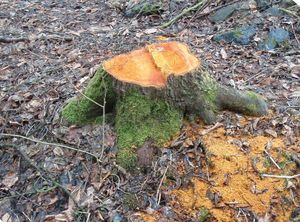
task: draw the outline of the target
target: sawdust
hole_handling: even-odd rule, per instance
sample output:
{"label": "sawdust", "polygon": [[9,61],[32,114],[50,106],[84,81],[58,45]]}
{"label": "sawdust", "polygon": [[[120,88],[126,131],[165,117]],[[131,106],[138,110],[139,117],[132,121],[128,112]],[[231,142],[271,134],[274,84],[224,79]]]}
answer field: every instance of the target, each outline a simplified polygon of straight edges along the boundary
{"label": "sawdust", "polygon": [[155,222],[159,219],[159,215],[157,214],[148,214],[144,212],[139,212],[135,213],[135,215],[140,217],[140,219],[141,217],[143,221],[150,222]]}
{"label": "sawdust", "polygon": [[[285,157],[281,155],[279,159],[276,156],[279,149],[285,146],[282,138],[277,138],[273,139],[266,136],[253,136],[245,135],[225,136],[225,132],[224,128],[219,128],[202,137],[202,139],[206,147],[206,151],[210,159],[211,164],[210,169],[210,181],[214,184],[211,186],[207,183],[197,179],[193,179],[193,188],[176,190],[172,192],[180,205],[192,216],[198,211],[195,210],[201,207],[206,207],[210,212],[216,221],[232,221],[236,214],[234,208],[247,208],[260,217],[264,217],[270,211],[273,199],[281,197],[288,194],[286,190],[286,181],[282,179],[270,178],[261,178],[256,171],[263,173],[272,168],[272,173],[277,174],[281,174],[284,172],[274,167],[266,164],[265,148],[271,140],[272,146],[269,154],[279,162],[287,161]],[[290,213],[289,208],[283,209],[277,204],[275,206],[277,214],[276,221],[288,221]],[[214,194],[218,193],[222,199],[217,203],[212,203],[207,196],[208,191]],[[241,141],[247,142],[249,150],[247,154],[241,148],[236,141]],[[293,163],[290,163],[285,170],[295,167]],[[256,170],[254,170],[253,165],[253,160],[256,160]],[[199,132],[203,130],[199,128]]]}
{"label": "sawdust", "polygon": [[[229,135],[223,127],[218,127],[200,138],[205,145],[206,155],[208,162],[209,181],[201,180],[197,178],[192,179],[189,187],[177,189],[172,191],[172,200],[168,204],[177,215],[184,215],[190,218],[197,218],[200,209],[204,208],[208,209],[210,216],[207,221],[220,221],[224,222],[239,221],[245,221],[246,215],[255,215],[259,218],[269,218],[269,221],[288,221],[293,208],[291,204],[285,203],[284,199],[292,200],[290,191],[287,187],[287,180],[283,179],[261,177],[261,174],[292,175],[295,171],[296,167],[295,163],[289,160],[288,156],[285,152],[286,148],[284,137],[280,137],[274,138],[270,135],[255,135],[241,130]],[[199,124],[199,126],[194,125],[189,127],[186,133],[189,137],[185,140],[188,144],[197,139],[198,135],[205,131],[203,124]],[[154,217],[145,214],[141,217],[146,221],[159,221]],[[180,160],[177,164],[177,169],[180,174],[184,174],[184,168]],[[250,121],[242,117],[240,126],[246,126]],[[271,161],[270,157],[275,161],[278,167]]]}

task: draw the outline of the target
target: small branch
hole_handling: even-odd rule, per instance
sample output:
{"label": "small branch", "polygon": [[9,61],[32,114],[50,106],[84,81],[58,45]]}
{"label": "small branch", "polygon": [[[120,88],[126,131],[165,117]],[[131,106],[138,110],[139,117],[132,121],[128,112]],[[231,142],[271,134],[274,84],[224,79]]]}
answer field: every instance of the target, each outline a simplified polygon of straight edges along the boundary
{"label": "small branch", "polygon": [[274,165],[279,169],[281,169],[281,168],[272,157],[268,152],[266,149],[264,151],[265,153]]}
{"label": "small branch", "polygon": [[300,16],[299,16],[294,12],[284,8],[280,8],[278,9],[286,13],[287,14],[295,17],[299,20],[300,20]]}
{"label": "small branch", "polygon": [[199,134],[202,136],[203,136],[209,133],[214,130],[223,126],[223,124],[219,122],[217,122],[214,126],[208,129],[204,130]]}
{"label": "small branch", "polygon": [[31,138],[16,134],[14,134],[0,133],[0,137],[13,137],[20,138],[34,142],[46,145],[57,146],[63,148],[69,149],[70,150],[87,154],[93,157],[98,161],[101,162],[97,156],[87,151],[79,149],[65,145],[61,144],[45,142],[37,139]]}
{"label": "small branch", "polygon": [[[295,30],[294,25],[293,27],[293,23],[291,23],[292,30],[295,38],[298,45],[298,49],[300,47],[300,43],[296,33]],[[300,17],[299,16],[299,18],[300,18]],[[299,20],[300,22],[300,19]]]}
{"label": "small branch", "polygon": [[294,176],[279,175],[275,175],[265,174],[261,174],[262,177],[276,178],[287,179],[293,179],[299,177],[300,177],[300,174],[292,175]]}
{"label": "small branch", "polygon": [[73,85],[73,86],[78,93],[80,93],[80,94],[91,102],[95,104],[103,109],[104,109],[104,106],[100,104],[94,100],[87,96],[83,93],[72,83],[71,82],[70,80],[70,84]]}
{"label": "small branch", "polygon": [[28,41],[30,40],[27,38],[22,37],[18,38],[8,38],[1,36],[0,37],[0,43],[14,43]]}
{"label": "small branch", "polygon": [[200,7],[202,7],[209,1],[207,0],[200,0],[199,2],[188,8],[186,8],[179,14],[169,21],[165,23],[162,26],[161,24],[161,28],[165,28],[173,24],[182,17],[190,12],[200,9]]}
{"label": "small branch", "polygon": [[[101,150],[100,157],[99,159],[101,160],[103,156],[104,151],[105,139],[105,134],[104,130],[105,124],[105,109],[106,99],[107,89],[105,85],[105,95],[103,99],[103,105],[100,104],[83,93],[73,84],[72,84],[71,80],[69,80],[70,84],[73,85],[73,86],[76,90],[77,91],[84,97],[101,108],[102,108],[102,145]],[[72,70],[73,74],[75,73]],[[65,70],[64,72],[66,73]]]}
{"label": "small branch", "polygon": [[105,95],[103,99],[102,117],[102,145],[101,150],[100,159],[102,159],[104,153],[105,145],[105,130],[104,132],[105,126],[105,111],[106,99],[107,89],[105,86]]}
{"label": "small branch", "polygon": [[160,197],[159,199],[160,189],[161,188],[164,178],[165,180],[165,176],[167,172],[169,166],[168,164],[164,172],[161,180],[158,187],[156,194],[156,199],[158,206],[160,203]]}
{"label": "small branch", "polygon": [[[4,197],[2,200],[7,199],[9,199],[19,197],[23,197],[27,195],[30,195],[40,193],[47,193],[51,191],[56,189],[59,186],[55,185],[51,187],[38,189],[32,192],[30,192],[20,193]],[[10,146],[10,144],[5,144],[6,146]],[[0,148],[4,146],[2,145],[0,145]]]}
{"label": "small branch", "polygon": [[198,19],[204,16],[206,16],[220,9],[236,3],[241,1],[239,0],[235,0],[230,2],[229,2],[223,5],[218,6],[210,10],[209,12],[203,13],[196,17],[196,19]]}

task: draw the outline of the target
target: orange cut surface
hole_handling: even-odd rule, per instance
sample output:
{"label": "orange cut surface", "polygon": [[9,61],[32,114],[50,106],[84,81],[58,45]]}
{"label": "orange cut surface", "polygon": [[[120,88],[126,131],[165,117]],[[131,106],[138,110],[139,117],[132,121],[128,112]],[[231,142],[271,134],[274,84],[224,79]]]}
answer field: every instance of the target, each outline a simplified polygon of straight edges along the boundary
{"label": "orange cut surface", "polygon": [[145,87],[150,87],[150,86],[158,88],[165,86],[167,78],[170,74],[179,75],[183,75],[191,71],[199,66],[200,62],[194,55],[190,53],[189,49],[185,44],[177,42],[168,42],[164,43],[158,43],[152,44],[140,49],[124,54],[119,55],[104,62],[103,65],[104,70],[118,80],[139,85]]}
{"label": "orange cut surface", "polygon": [[146,47],[151,54],[155,64],[162,71],[166,77],[171,74],[178,75],[183,75],[193,70],[199,66],[199,60],[192,54],[190,52],[189,48],[184,44],[176,42],[168,42],[164,43],[152,44]]}

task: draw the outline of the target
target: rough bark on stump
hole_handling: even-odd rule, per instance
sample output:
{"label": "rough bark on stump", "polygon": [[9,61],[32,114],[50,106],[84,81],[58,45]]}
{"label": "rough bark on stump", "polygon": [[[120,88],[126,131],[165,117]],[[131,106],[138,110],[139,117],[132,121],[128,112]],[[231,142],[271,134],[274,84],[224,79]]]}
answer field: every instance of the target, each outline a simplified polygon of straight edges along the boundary
{"label": "rough bark on stump", "polygon": [[[151,139],[160,147],[179,131],[181,124],[184,115],[192,115],[201,117],[206,123],[211,124],[216,120],[216,114],[222,110],[228,110],[254,116],[259,116],[267,113],[267,106],[262,97],[252,92],[244,92],[231,88],[220,85],[204,68],[197,64],[196,68],[192,67],[195,60],[189,60],[191,55],[185,56],[180,53],[189,53],[186,46],[180,43],[171,43],[172,44],[179,44],[180,51],[175,51],[175,56],[173,48],[168,48],[170,43],[152,44],[148,48],[128,54],[119,56],[116,61],[108,60],[97,72],[85,91],[85,95],[91,98],[97,102],[108,107],[107,112],[112,110],[115,115],[115,126],[117,134],[117,140],[118,149],[117,160],[119,164],[128,169],[134,168],[137,159],[136,149],[141,146],[146,140]],[[86,98],[82,97],[78,100],[74,100],[67,104],[62,112],[62,116],[72,123],[78,123],[83,124],[97,121],[102,112],[101,108]],[[110,68],[121,70],[131,62],[135,68],[140,59],[144,63],[154,63],[153,68],[163,73],[167,73],[165,80],[159,76],[144,80],[140,85],[136,80],[132,81],[127,81],[128,75],[119,78]],[[189,71],[185,73],[172,74],[172,66],[169,70],[170,63],[163,61],[164,57],[160,53],[156,54],[155,47],[161,50],[173,50],[170,57],[183,56],[183,61],[187,63]],[[121,64],[118,63],[118,60],[132,56],[133,53],[133,64],[130,59]],[[157,86],[153,85],[155,81],[159,82]],[[143,67],[136,67],[143,71]],[[136,53],[139,57],[134,57]],[[154,47],[154,53],[151,51]],[[106,100],[106,104],[102,102]]]}

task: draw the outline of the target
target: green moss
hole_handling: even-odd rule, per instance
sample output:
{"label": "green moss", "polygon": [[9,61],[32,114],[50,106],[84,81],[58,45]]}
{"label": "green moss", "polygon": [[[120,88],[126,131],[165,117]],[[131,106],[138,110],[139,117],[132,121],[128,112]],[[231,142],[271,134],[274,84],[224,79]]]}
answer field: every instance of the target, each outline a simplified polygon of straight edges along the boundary
{"label": "green moss", "polygon": [[249,99],[249,101],[246,105],[245,110],[245,114],[252,115],[254,115],[260,112],[259,110],[262,108],[262,104],[259,103],[259,101],[263,101],[263,98],[259,95],[253,92],[247,90],[246,95]]}
{"label": "green moss", "polygon": [[[62,117],[72,124],[78,124],[97,123],[102,122],[102,118],[99,118],[103,112],[102,108],[82,95],[79,99],[74,98],[65,106],[62,112]],[[114,102],[115,94],[113,90],[111,77],[100,67],[92,79],[90,81],[85,91],[84,90],[84,95],[102,105],[104,104],[104,98],[106,101],[106,105],[105,103],[106,112],[112,109]]]}
{"label": "green moss", "polygon": [[177,176],[175,172],[173,171],[168,169],[166,173],[166,177],[169,181],[170,180],[176,181],[176,176]]}
{"label": "green moss", "polygon": [[162,3],[158,3],[154,4],[145,4],[142,10],[144,14],[152,14],[159,13],[162,9]]}
{"label": "green moss", "polygon": [[239,29],[235,29],[234,31],[233,29],[233,37],[237,38],[241,38],[243,36],[243,32]]}
{"label": "green moss", "polygon": [[162,4],[161,2],[157,3],[150,3],[145,1],[140,4],[137,5],[132,8],[132,13],[135,14],[144,14],[142,15],[154,14],[159,13],[162,9]]}
{"label": "green moss", "polygon": [[128,193],[124,194],[124,195],[122,200],[124,209],[129,210],[133,210],[139,207],[140,207],[140,202],[136,195],[133,193]]}
{"label": "green moss", "polygon": [[137,156],[136,151],[135,153],[136,148],[135,146],[124,148],[125,147],[121,148],[120,147],[119,145],[119,149],[117,155],[117,160],[118,164],[119,164],[125,169],[129,170],[133,170],[133,169],[136,165],[137,160]]}
{"label": "green moss", "polygon": [[119,152],[118,150],[117,161],[122,167],[130,170],[134,167],[136,158],[135,149],[143,144],[146,140],[151,138],[157,145],[161,146],[179,131],[182,120],[182,114],[177,110],[169,105],[165,102],[159,99],[152,99],[137,92],[133,91],[129,91],[117,104],[116,111],[117,109],[116,120],[116,128]]}
{"label": "green moss", "polygon": [[253,114],[257,113],[257,106],[254,104],[248,104],[246,107],[246,112],[245,113],[250,115]]}
{"label": "green moss", "polygon": [[207,102],[210,107],[215,111],[217,111],[216,102],[217,95],[218,91],[218,87],[216,82],[210,75],[207,71],[202,71],[201,75],[203,76],[203,80],[202,87],[204,87],[203,92],[203,101]]}
{"label": "green moss", "polygon": [[87,209],[85,209],[79,208],[81,209],[76,209],[74,213],[75,221],[86,221],[87,219]]}
{"label": "green moss", "polygon": [[201,86],[198,87],[201,89],[201,93],[199,96],[201,97],[201,101],[203,102],[201,109],[199,112],[200,117],[204,120],[205,123],[212,124],[216,119],[216,114],[219,108],[216,101],[217,100],[218,90],[218,86],[217,82],[213,79],[207,71],[203,70],[201,73],[202,77]]}
{"label": "green moss", "polygon": [[246,93],[248,97],[249,95],[249,97],[254,100],[258,99],[262,99],[261,96],[256,93],[255,93],[251,91],[247,91]]}
{"label": "green moss", "polygon": [[285,40],[281,43],[279,44],[282,49],[288,49],[290,47],[290,43],[288,39],[286,40]]}
{"label": "green moss", "polygon": [[207,221],[208,217],[209,219],[210,214],[208,209],[204,207],[203,207],[199,210],[199,214],[197,220],[199,222],[203,222]]}
{"label": "green moss", "polygon": [[275,37],[272,37],[270,41],[272,45],[276,46],[278,42],[277,41]]}
{"label": "green moss", "polygon": [[271,162],[269,158],[265,157],[263,162],[263,166],[268,169],[271,167]]}

